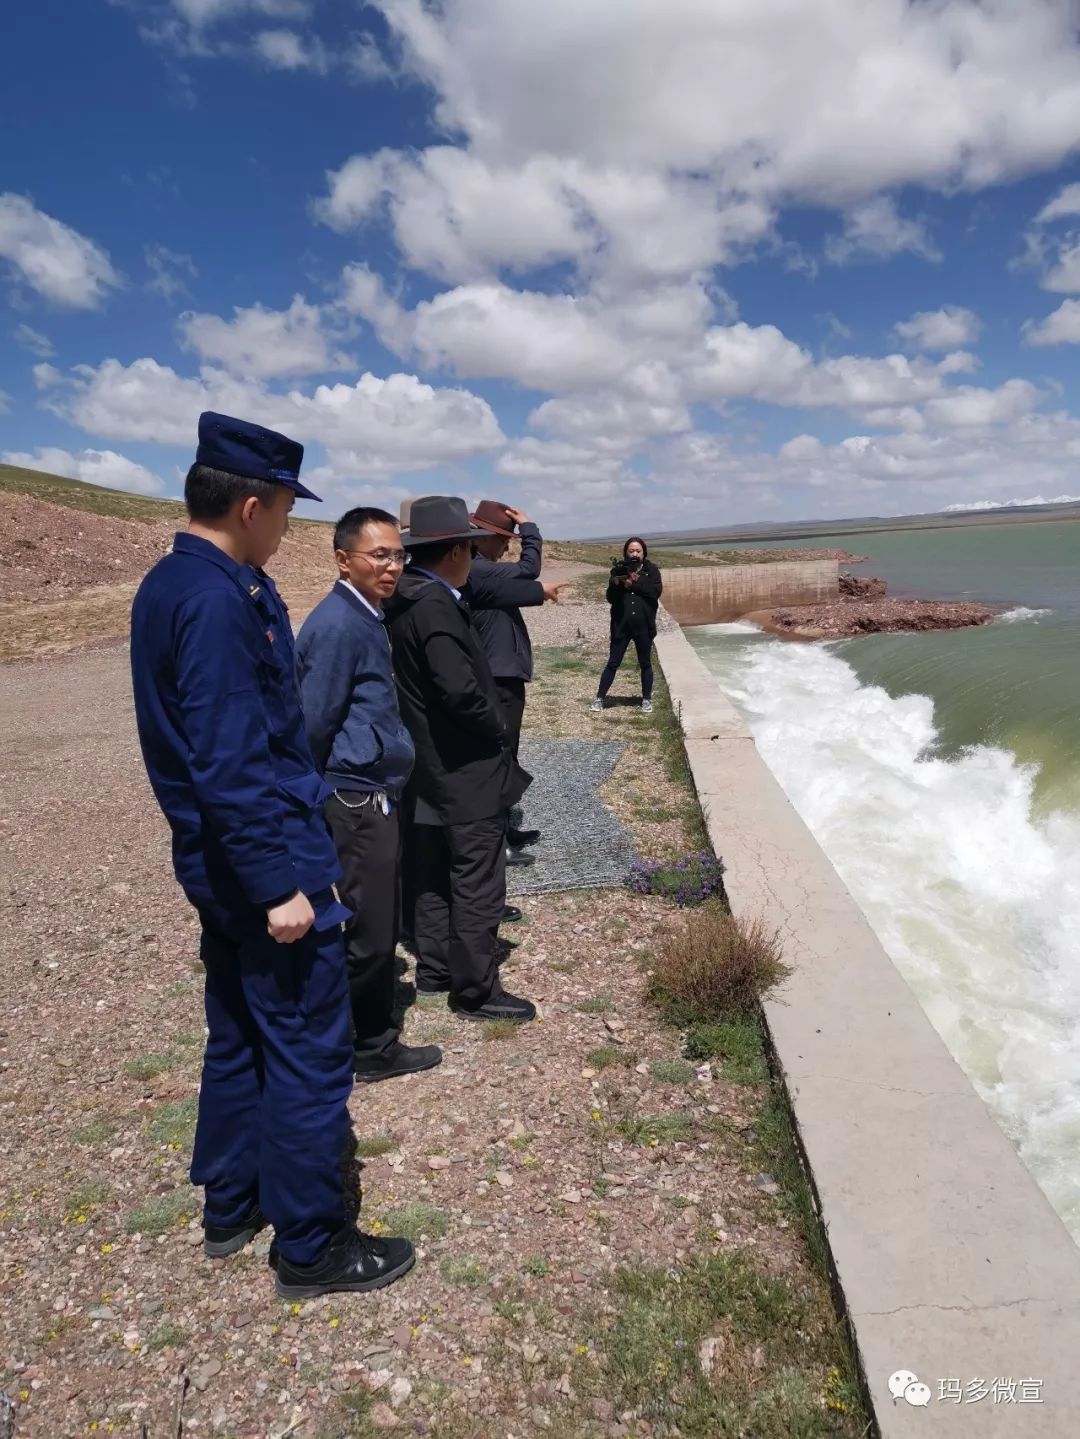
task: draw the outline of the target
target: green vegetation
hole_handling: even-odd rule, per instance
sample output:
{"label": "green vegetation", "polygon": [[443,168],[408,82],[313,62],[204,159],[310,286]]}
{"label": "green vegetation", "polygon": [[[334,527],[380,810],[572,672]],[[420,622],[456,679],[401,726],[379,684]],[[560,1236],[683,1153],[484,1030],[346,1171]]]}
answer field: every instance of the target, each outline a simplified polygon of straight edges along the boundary
{"label": "green vegetation", "polygon": [[589,1052],[586,1058],[586,1062],[589,1067],[600,1070],[616,1065],[622,1065],[631,1067],[637,1063],[637,1056],[636,1052],[617,1045],[606,1044],[598,1047]]}
{"label": "green vegetation", "polygon": [[185,1331],[172,1320],[166,1320],[151,1332],[146,1341],[146,1346],[149,1352],[156,1352],[168,1348],[175,1348],[181,1345],[185,1339]]}
{"label": "green vegetation", "polygon": [[845,1366],[845,1353],[837,1327],[815,1334],[812,1293],[801,1293],[758,1270],[739,1254],[695,1258],[680,1268],[625,1267],[615,1273],[616,1313],[611,1328],[598,1330],[591,1346],[599,1372],[597,1390],[614,1400],[616,1409],[633,1408],[659,1432],[677,1432],[687,1439],[732,1439],[751,1433],[758,1439],[819,1439],[836,1434],[855,1436],[866,1432],[857,1385]]}
{"label": "green vegetation", "polygon": [[688,1031],[684,1044],[684,1052],[689,1060],[719,1060],[724,1079],[737,1084],[756,1084],[764,1082],[768,1075],[761,1022],[757,1013],[751,1012],[733,1016],[729,1019],[695,1026]]}
{"label": "green vegetation", "polygon": [[41,472],[0,464],[0,492],[23,494],[39,500],[99,515],[132,520],[177,522],[183,513],[183,506],[177,501],[154,499],[114,490]]}
{"label": "green vegetation", "polygon": [[80,1224],[87,1223],[93,1212],[108,1200],[111,1192],[109,1185],[99,1181],[89,1181],[75,1188],[67,1198],[65,1213],[65,1222]]}
{"label": "green vegetation", "polygon": [[440,1266],[440,1271],[444,1279],[450,1284],[467,1287],[476,1287],[489,1283],[491,1279],[490,1271],[473,1255],[457,1255],[444,1258]]}
{"label": "green vegetation", "polygon": [[504,1018],[487,1021],[481,1027],[481,1033],[483,1041],[497,1041],[508,1040],[517,1034],[521,1028],[520,1024],[513,1020]]}
{"label": "green vegetation", "polygon": [[186,1188],[153,1199],[129,1214],[125,1224],[126,1232],[154,1236],[162,1234],[179,1224],[188,1222],[199,1210],[199,1202],[193,1190]]}
{"label": "green vegetation", "polygon": [[127,1077],[140,1081],[146,1081],[170,1070],[178,1063],[178,1057],[174,1052],[150,1053],[127,1061],[122,1066],[122,1071]]}
{"label": "green vegetation", "polygon": [[694,1077],[694,1071],[693,1066],[683,1059],[663,1059],[653,1063],[651,1067],[652,1076],[662,1083],[684,1085],[690,1083]]}
{"label": "green vegetation", "polygon": [[355,1144],[355,1155],[359,1158],[374,1158],[393,1151],[397,1146],[397,1142],[392,1136],[383,1134],[364,1138],[357,1138]]}
{"label": "green vegetation", "polygon": [[688,1139],[692,1135],[694,1127],[692,1119],[686,1114],[668,1114],[631,1117],[618,1121],[614,1127],[615,1132],[637,1145],[645,1147],[656,1147],[660,1144]]}
{"label": "green vegetation", "polygon": [[74,1130],[72,1136],[77,1144],[91,1146],[103,1143],[110,1139],[115,1132],[115,1126],[102,1115],[94,1115],[83,1124]]}
{"label": "green vegetation", "polygon": [[198,1096],[191,1096],[183,1100],[159,1106],[154,1112],[148,1125],[147,1132],[150,1138],[160,1143],[182,1146],[190,1145],[194,1137],[198,1111]]}
{"label": "green vegetation", "polygon": [[578,1003],[577,1008],[580,1013],[589,1014],[603,1014],[613,1012],[616,1007],[615,1002],[610,994],[604,992],[589,997]]}
{"label": "green vegetation", "polygon": [[783,980],[789,970],[781,959],[778,935],[758,919],[744,921],[732,915],[718,902],[713,901],[673,918],[668,930],[659,938],[655,966],[646,994],[682,1026],[713,1022],[755,1011],[762,997]]}
{"label": "green vegetation", "polygon": [[415,1244],[423,1237],[440,1238],[446,1234],[449,1226],[449,1218],[445,1211],[423,1201],[416,1201],[387,1212],[383,1217],[383,1225],[390,1234],[407,1238]]}

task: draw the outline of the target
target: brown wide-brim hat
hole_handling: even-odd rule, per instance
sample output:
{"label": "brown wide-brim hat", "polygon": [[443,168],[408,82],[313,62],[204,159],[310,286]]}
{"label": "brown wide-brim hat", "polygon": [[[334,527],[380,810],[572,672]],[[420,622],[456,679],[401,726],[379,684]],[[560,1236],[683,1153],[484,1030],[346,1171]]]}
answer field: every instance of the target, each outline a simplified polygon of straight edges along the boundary
{"label": "brown wide-brim hat", "polygon": [[401,499],[399,507],[399,528],[406,531],[410,526],[411,509],[417,498],[423,498],[421,497],[412,496]]}
{"label": "brown wide-brim hat", "polygon": [[470,517],[473,524],[488,533],[509,539],[515,537],[516,525],[509,515],[507,506],[502,502],[491,500],[483,500],[477,506],[476,510]]}
{"label": "brown wide-brim hat", "polygon": [[402,532],[402,544],[407,549],[429,544],[448,542],[466,542],[476,538],[478,531],[470,524],[467,504],[463,498],[442,496],[424,496],[412,500],[409,516],[409,527]]}

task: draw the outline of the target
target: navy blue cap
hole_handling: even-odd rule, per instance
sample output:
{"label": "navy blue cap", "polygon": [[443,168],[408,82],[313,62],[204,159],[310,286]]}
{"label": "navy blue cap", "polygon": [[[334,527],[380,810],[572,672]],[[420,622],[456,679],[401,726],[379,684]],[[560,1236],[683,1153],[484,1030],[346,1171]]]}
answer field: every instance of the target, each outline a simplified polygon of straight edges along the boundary
{"label": "navy blue cap", "polygon": [[196,463],[236,475],[279,483],[293,490],[298,497],[321,502],[320,498],[300,483],[299,476],[304,450],[301,444],[283,435],[255,424],[213,412],[204,412],[199,419],[199,443],[196,455]]}

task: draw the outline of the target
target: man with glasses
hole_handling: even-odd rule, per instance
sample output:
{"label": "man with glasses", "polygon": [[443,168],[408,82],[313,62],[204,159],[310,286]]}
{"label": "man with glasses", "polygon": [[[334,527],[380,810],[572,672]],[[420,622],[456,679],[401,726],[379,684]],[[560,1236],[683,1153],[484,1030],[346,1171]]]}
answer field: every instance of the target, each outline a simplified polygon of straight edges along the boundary
{"label": "man with glasses", "polygon": [[415,761],[412,740],[400,717],[390,648],[381,607],[395,592],[405,564],[401,535],[394,517],[380,509],[360,507],[348,511],[336,525],[333,542],[339,580],[306,620],[297,641],[298,670],[308,735],[315,762],[333,791],[324,808],[344,874],[338,892],[353,915],[346,930],[350,996],[354,1033],[356,1079],[373,1082],[434,1068],[443,1059],[439,1047],[403,1045],[394,1015],[400,843],[399,804]]}

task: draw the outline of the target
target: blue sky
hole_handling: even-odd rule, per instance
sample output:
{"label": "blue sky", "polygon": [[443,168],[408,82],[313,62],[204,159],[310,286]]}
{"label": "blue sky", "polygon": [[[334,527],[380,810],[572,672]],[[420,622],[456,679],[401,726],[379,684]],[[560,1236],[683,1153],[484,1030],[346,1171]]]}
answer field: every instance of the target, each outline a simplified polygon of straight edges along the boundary
{"label": "blue sky", "polygon": [[244,414],[304,440],[306,473],[328,508],[442,490],[514,501],[564,535],[792,518],[894,513],[1080,493],[1076,371],[1080,298],[1080,55],[1067,0],[942,0],[937,3],[765,0],[454,0],[153,0],[40,0],[8,25],[0,136],[0,458],[148,493],[178,494],[202,407]]}

